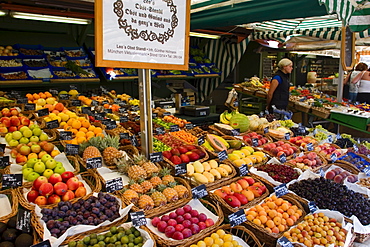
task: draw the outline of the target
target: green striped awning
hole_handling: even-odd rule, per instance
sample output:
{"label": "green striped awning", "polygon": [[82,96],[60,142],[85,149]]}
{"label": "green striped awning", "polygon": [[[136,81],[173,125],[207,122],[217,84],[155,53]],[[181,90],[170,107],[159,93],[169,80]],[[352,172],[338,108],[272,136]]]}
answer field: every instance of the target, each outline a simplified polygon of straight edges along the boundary
{"label": "green striped awning", "polygon": [[370,8],[363,8],[365,9],[356,10],[352,15],[349,21],[349,25],[352,31],[356,32],[361,31],[362,31],[369,28],[370,26]]}

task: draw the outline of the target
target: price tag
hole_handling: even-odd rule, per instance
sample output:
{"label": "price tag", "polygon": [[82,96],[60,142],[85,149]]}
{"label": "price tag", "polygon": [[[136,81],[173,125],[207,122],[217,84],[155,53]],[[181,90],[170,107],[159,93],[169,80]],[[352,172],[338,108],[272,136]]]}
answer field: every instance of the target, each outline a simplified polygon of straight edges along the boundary
{"label": "price tag", "polygon": [[315,213],[317,210],[318,209],[314,201],[310,201],[308,204],[309,208],[311,213]]}
{"label": "price tag", "polygon": [[71,140],[72,138],[72,132],[70,131],[63,131],[59,132],[60,141],[61,140]]}
{"label": "price tag", "polygon": [[124,108],[119,108],[119,113],[123,113],[122,114],[127,112],[128,111]]}
{"label": "price tag", "polygon": [[164,111],[163,116],[170,116],[172,114],[169,112],[165,112]]}
{"label": "price tag", "polygon": [[164,127],[157,127],[156,129],[156,133],[157,135],[161,135],[165,133]]}
{"label": "price tag", "polygon": [[99,105],[98,101],[92,100],[91,105],[94,106],[98,106]]}
{"label": "price tag", "polygon": [[0,158],[0,168],[5,168],[5,167],[10,165],[9,158],[11,157],[7,156],[3,156],[1,157]]}
{"label": "price tag", "polygon": [[73,90],[77,90],[77,86],[75,85],[70,85],[70,89]]}
{"label": "price tag", "polygon": [[287,140],[290,140],[290,133],[285,133],[284,137],[286,141]]}
{"label": "price tag", "polygon": [[306,146],[308,151],[313,151],[313,143],[308,143],[307,146]]}
{"label": "price tag", "polygon": [[323,177],[325,176],[325,173],[322,167],[321,169],[320,167],[319,172],[320,176]]}
{"label": "price tag", "polygon": [[122,103],[121,99],[117,98],[116,97],[113,101],[115,102],[113,103],[119,104],[121,101]]}
{"label": "price tag", "polygon": [[264,130],[264,134],[268,133],[269,132],[269,128],[267,127],[265,127]]}
{"label": "price tag", "polygon": [[258,145],[258,138],[253,138],[252,140],[252,144],[254,147],[258,147],[259,143]]}
{"label": "price tag", "polygon": [[305,135],[306,131],[306,130],[305,126],[299,126],[298,128],[298,132],[302,134],[303,135]]}
{"label": "price tag", "polygon": [[129,133],[120,133],[120,139],[129,139]]}
{"label": "price tag", "polygon": [[46,125],[48,129],[52,129],[57,128],[59,127],[59,123],[58,120],[51,120],[53,121],[46,122]]}
{"label": "price tag", "polygon": [[133,111],[139,111],[139,109],[140,109],[138,105],[133,105],[131,109]]}
{"label": "price tag", "polygon": [[0,144],[0,153],[4,153],[5,152],[6,144]]}
{"label": "price tag", "polygon": [[104,112],[107,113],[112,113],[112,109],[104,109]]}
{"label": "price tag", "polygon": [[189,124],[185,124],[185,128],[188,130],[190,130],[194,128],[194,125],[191,123],[187,123]]}
{"label": "price tag", "polygon": [[49,89],[49,91],[52,95],[56,96],[54,95],[58,95],[59,91],[58,93],[58,90],[54,89]]}
{"label": "price tag", "polygon": [[81,106],[81,101],[79,100],[72,100],[71,103],[72,106]]}
{"label": "price tag", "polygon": [[45,116],[49,115],[49,109],[47,108],[43,108],[45,109],[41,109],[37,111],[39,117]]}
{"label": "price tag", "polygon": [[20,104],[27,104],[28,102],[28,98],[19,98],[18,100],[17,98],[17,103]]}
{"label": "price tag", "polygon": [[65,150],[66,154],[71,155],[77,155],[79,151],[79,145],[73,144],[66,144],[66,148]]}
{"label": "price tag", "polygon": [[180,163],[182,164],[175,165],[175,176],[180,176],[178,175],[186,174],[187,172],[186,164],[184,163]]}
{"label": "price tag", "polygon": [[111,193],[115,192],[113,191],[122,190],[123,188],[123,182],[122,177],[119,177],[109,180],[106,181],[106,192]]}
{"label": "price tag", "polygon": [[133,146],[139,146],[138,140],[137,139],[135,135],[133,135],[129,137],[130,141]]}
{"label": "price tag", "polygon": [[100,121],[104,120],[105,115],[105,111],[104,113],[96,113],[94,117],[95,117],[95,119]]}
{"label": "price tag", "polygon": [[218,157],[220,161],[221,162],[226,159],[228,158],[228,154],[227,154],[226,150],[224,150],[218,153]]}
{"label": "price tag", "polygon": [[282,247],[293,247],[292,243],[285,237],[283,237],[277,240],[278,245],[280,245]]}
{"label": "price tag", "polygon": [[59,94],[59,96],[58,96],[60,100],[69,100],[70,96],[69,94]]}
{"label": "price tag", "polygon": [[235,226],[239,225],[247,220],[246,217],[244,210],[245,209],[240,209],[240,210],[232,214],[228,215],[228,217],[231,227],[235,227]]}
{"label": "price tag", "polygon": [[342,138],[340,134],[339,133],[336,135],[336,139],[341,139]]}
{"label": "price tag", "polygon": [[126,116],[121,116],[120,119],[120,123],[128,122],[128,117]]}
{"label": "price tag", "polygon": [[16,228],[17,229],[21,231],[29,233],[30,231],[31,233],[31,223],[30,225],[31,217],[31,212],[27,210],[20,208],[18,211],[17,217]]}
{"label": "price tag", "polygon": [[240,176],[244,176],[248,175],[249,171],[249,169],[248,165],[243,165],[239,167],[240,175]]}
{"label": "price tag", "polygon": [[240,134],[240,129],[233,129],[232,131],[231,129],[231,134],[234,136],[239,136]]}
{"label": "price tag", "polygon": [[14,188],[22,186],[23,176],[23,174],[3,174],[2,183],[2,188]]}
{"label": "price tag", "polygon": [[176,132],[180,130],[179,127],[179,125],[171,125],[170,128],[170,132]]}
{"label": "price tag", "polygon": [[204,136],[200,136],[198,139],[198,145],[200,146],[205,143],[205,137]]}
{"label": "price tag", "polygon": [[330,157],[332,162],[334,163],[338,158],[336,153],[332,153]]}
{"label": "price tag", "polygon": [[89,169],[99,168],[102,167],[102,158],[100,157],[96,157],[94,158],[90,158],[86,160],[86,168]]}
{"label": "price tag", "polygon": [[107,104],[109,104],[109,101],[107,100],[103,100],[102,103],[102,105]]}
{"label": "price tag", "polygon": [[157,152],[155,153],[150,153],[149,156],[150,161],[154,163],[157,162],[163,161],[163,156],[162,152]]}
{"label": "price tag", "polygon": [[143,225],[146,225],[147,223],[147,219],[146,221],[145,215],[143,211],[137,211],[139,212],[134,212],[130,213],[131,218],[132,222],[135,227],[139,227]]}
{"label": "price tag", "polygon": [[206,189],[206,186],[203,184],[194,188],[192,188],[192,195],[194,199],[199,199],[204,197],[208,195],[208,193]]}
{"label": "price tag", "polygon": [[370,166],[368,166],[364,168],[363,171],[367,176],[370,176]]}
{"label": "price tag", "polygon": [[281,154],[279,158],[279,160],[281,163],[285,163],[287,159],[286,160],[286,155],[285,154]]}
{"label": "price tag", "polygon": [[288,190],[286,186],[286,183],[284,183],[278,186],[274,187],[274,191],[275,191],[277,197],[283,196],[284,195],[288,193]]}
{"label": "price tag", "polygon": [[156,113],[152,113],[152,119],[154,119],[158,117],[158,114]]}
{"label": "price tag", "polygon": [[36,107],[35,104],[31,103],[27,103],[26,105],[25,103],[25,111],[34,111]]}
{"label": "price tag", "polygon": [[30,246],[33,247],[51,247],[50,241],[48,240],[44,240],[46,241],[43,241],[34,245]]}
{"label": "price tag", "polygon": [[91,107],[82,107],[82,108],[81,110],[83,114],[86,114],[91,115]]}
{"label": "price tag", "polygon": [[357,146],[358,145],[353,145],[353,148],[355,152],[358,152],[359,150]]}
{"label": "price tag", "polygon": [[126,102],[122,101],[123,102],[119,102],[119,106],[122,107],[126,106],[128,104]]}

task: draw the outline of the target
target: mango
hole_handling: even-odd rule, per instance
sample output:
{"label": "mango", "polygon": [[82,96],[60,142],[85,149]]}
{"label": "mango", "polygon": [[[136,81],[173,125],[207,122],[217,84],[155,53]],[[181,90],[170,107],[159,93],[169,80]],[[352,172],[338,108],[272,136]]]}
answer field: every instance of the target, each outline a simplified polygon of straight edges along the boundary
{"label": "mango", "polygon": [[193,165],[189,163],[187,165],[187,174],[188,176],[192,176],[194,174],[195,170]]}
{"label": "mango", "polygon": [[203,163],[198,162],[200,161],[196,161],[193,163],[192,164],[194,167],[196,173],[202,173],[204,172],[204,168],[202,164]]}
{"label": "mango", "polygon": [[232,173],[232,169],[229,165],[223,164],[222,163],[219,167],[224,169],[229,173],[227,174],[231,174]]}
{"label": "mango", "polygon": [[219,171],[214,168],[210,170],[210,172],[213,176],[214,174],[214,177],[217,177],[215,178],[220,179],[222,177]]}
{"label": "mango", "polygon": [[206,176],[200,173],[194,173],[193,176],[196,181],[201,184],[205,184],[208,183],[208,180]]}
{"label": "mango", "polygon": [[211,169],[211,167],[209,163],[207,162],[203,162],[202,164],[204,168],[204,171],[207,172]]}
{"label": "mango", "polygon": [[218,162],[215,160],[211,160],[207,162],[210,164],[212,170],[213,169],[218,167]]}
{"label": "mango", "polygon": [[209,172],[203,172],[203,175],[207,178],[209,183],[210,183],[214,182],[215,178],[214,175],[213,175]]}

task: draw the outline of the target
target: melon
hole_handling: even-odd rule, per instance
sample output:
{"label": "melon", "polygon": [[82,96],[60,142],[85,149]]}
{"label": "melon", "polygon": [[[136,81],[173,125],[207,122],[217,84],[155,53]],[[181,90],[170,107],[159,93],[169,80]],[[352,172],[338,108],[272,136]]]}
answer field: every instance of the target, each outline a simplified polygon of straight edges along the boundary
{"label": "melon", "polygon": [[239,132],[244,132],[248,130],[249,128],[250,122],[248,117],[244,114],[240,113],[237,113],[233,115],[230,120],[230,126],[234,128],[235,129],[239,129]]}

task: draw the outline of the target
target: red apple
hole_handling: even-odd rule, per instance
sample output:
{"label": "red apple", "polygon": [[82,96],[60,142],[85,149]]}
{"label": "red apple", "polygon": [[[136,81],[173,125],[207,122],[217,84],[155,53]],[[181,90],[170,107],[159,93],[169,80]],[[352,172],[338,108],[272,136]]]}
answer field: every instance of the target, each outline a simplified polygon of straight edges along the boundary
{"label": "red apple", "polygon": [[44,183],[40,185],[39,190],[39,194],[43,196],[49,196],[54,193],[53,185],[50,183]]}
{"label": "red apple", "polygon": [[19,154],[16,156],[16,162],[17,164],[21,164],[25,162],[27,162],[27,157],[23,155]]}
{"label": "red apple", "polygon": [[13,116],[11,117],[10,118],[10,122],[12,126],[19,126],[20,125],[20,121],[18,117],[17,116]]}
{"label": "red apple", "polygon": [[48,204],[55,204],[60,202],[61,200],[60,196],[59,196],[56,194],[51,194],[53,195],[49,196],[47,200]]}
{"label": "red apple", "polygon": [[54,190],[57,195],[61,196],[65,195],[68,189],[68,186],[63,182],[58,182],[54,184]]}
{"label": "red apple", "polygon": [[77,177],[73,177],[69,179],[68,180],[66,183],[68,187],[69,190],[76,190],[79,186],[79,181]]}
{"label": "red apple", "polygon": [[10,126],[8,129],[9,132],[13,132],[18,130],[16,126]]}
{"label": "red apple", "polygon": [[214,225],[214,221],[210,218],[208,218],[205,222],[207,227],[209,227]]}
{"label": "red apple", "polygon": [[44,176],[39,176],[33,183],[33,188],[38,191],[41,185],[45,183],[48,183],[48,179]]}
{"label": "red apple", "polygon": [[29,126],[30,124],[30,119],[29,119],[26,117],[22,117],[21,120],[21,124],[25,126]]}
{"label": "red apple", "polygon": [[74,195],[73,191],[69,190],[66,192],[67,193],[63,195],[62,198],[63,201],[67,201],[71,200],[75,198],[75,193]]}
{"label": "red apple", "polygon": [[17,109],[15,108],[11,108],[10,111],[11,115],[16,116],[18,116],[19,113]]}
{"label": "red apple", "polygon": [[46,205],[47,203],[47,198],[44,196],[38,196],[35,200],[35,204],[40,205],[38,206],[42,205]]}
{"label": "red apple", "polygon": [[33,190],[33,189],[27,193],[27,199],[29,202],[33,202],[34,203],[36,199],[39,195],[39,194],[37,190]]}
{"label": "red apple", "polygon": [[66,171],[61,174],[62,180],[63,182],[67,182],[70,178],[74,177],[74,176],[73,172],[69,171]]}
{"label": "red apple", "polygon": [[54,185],[59,182],[62,182],[62,177],[61,175],[57,173],[54,173],[49,177],[48,182]]}
{"label": "red apple", "polygon": [[200,157],[196,152],[190,151],[191,152],[187,152],[186,155],[189,157],[190,161],[195,161],[199,159]]}

